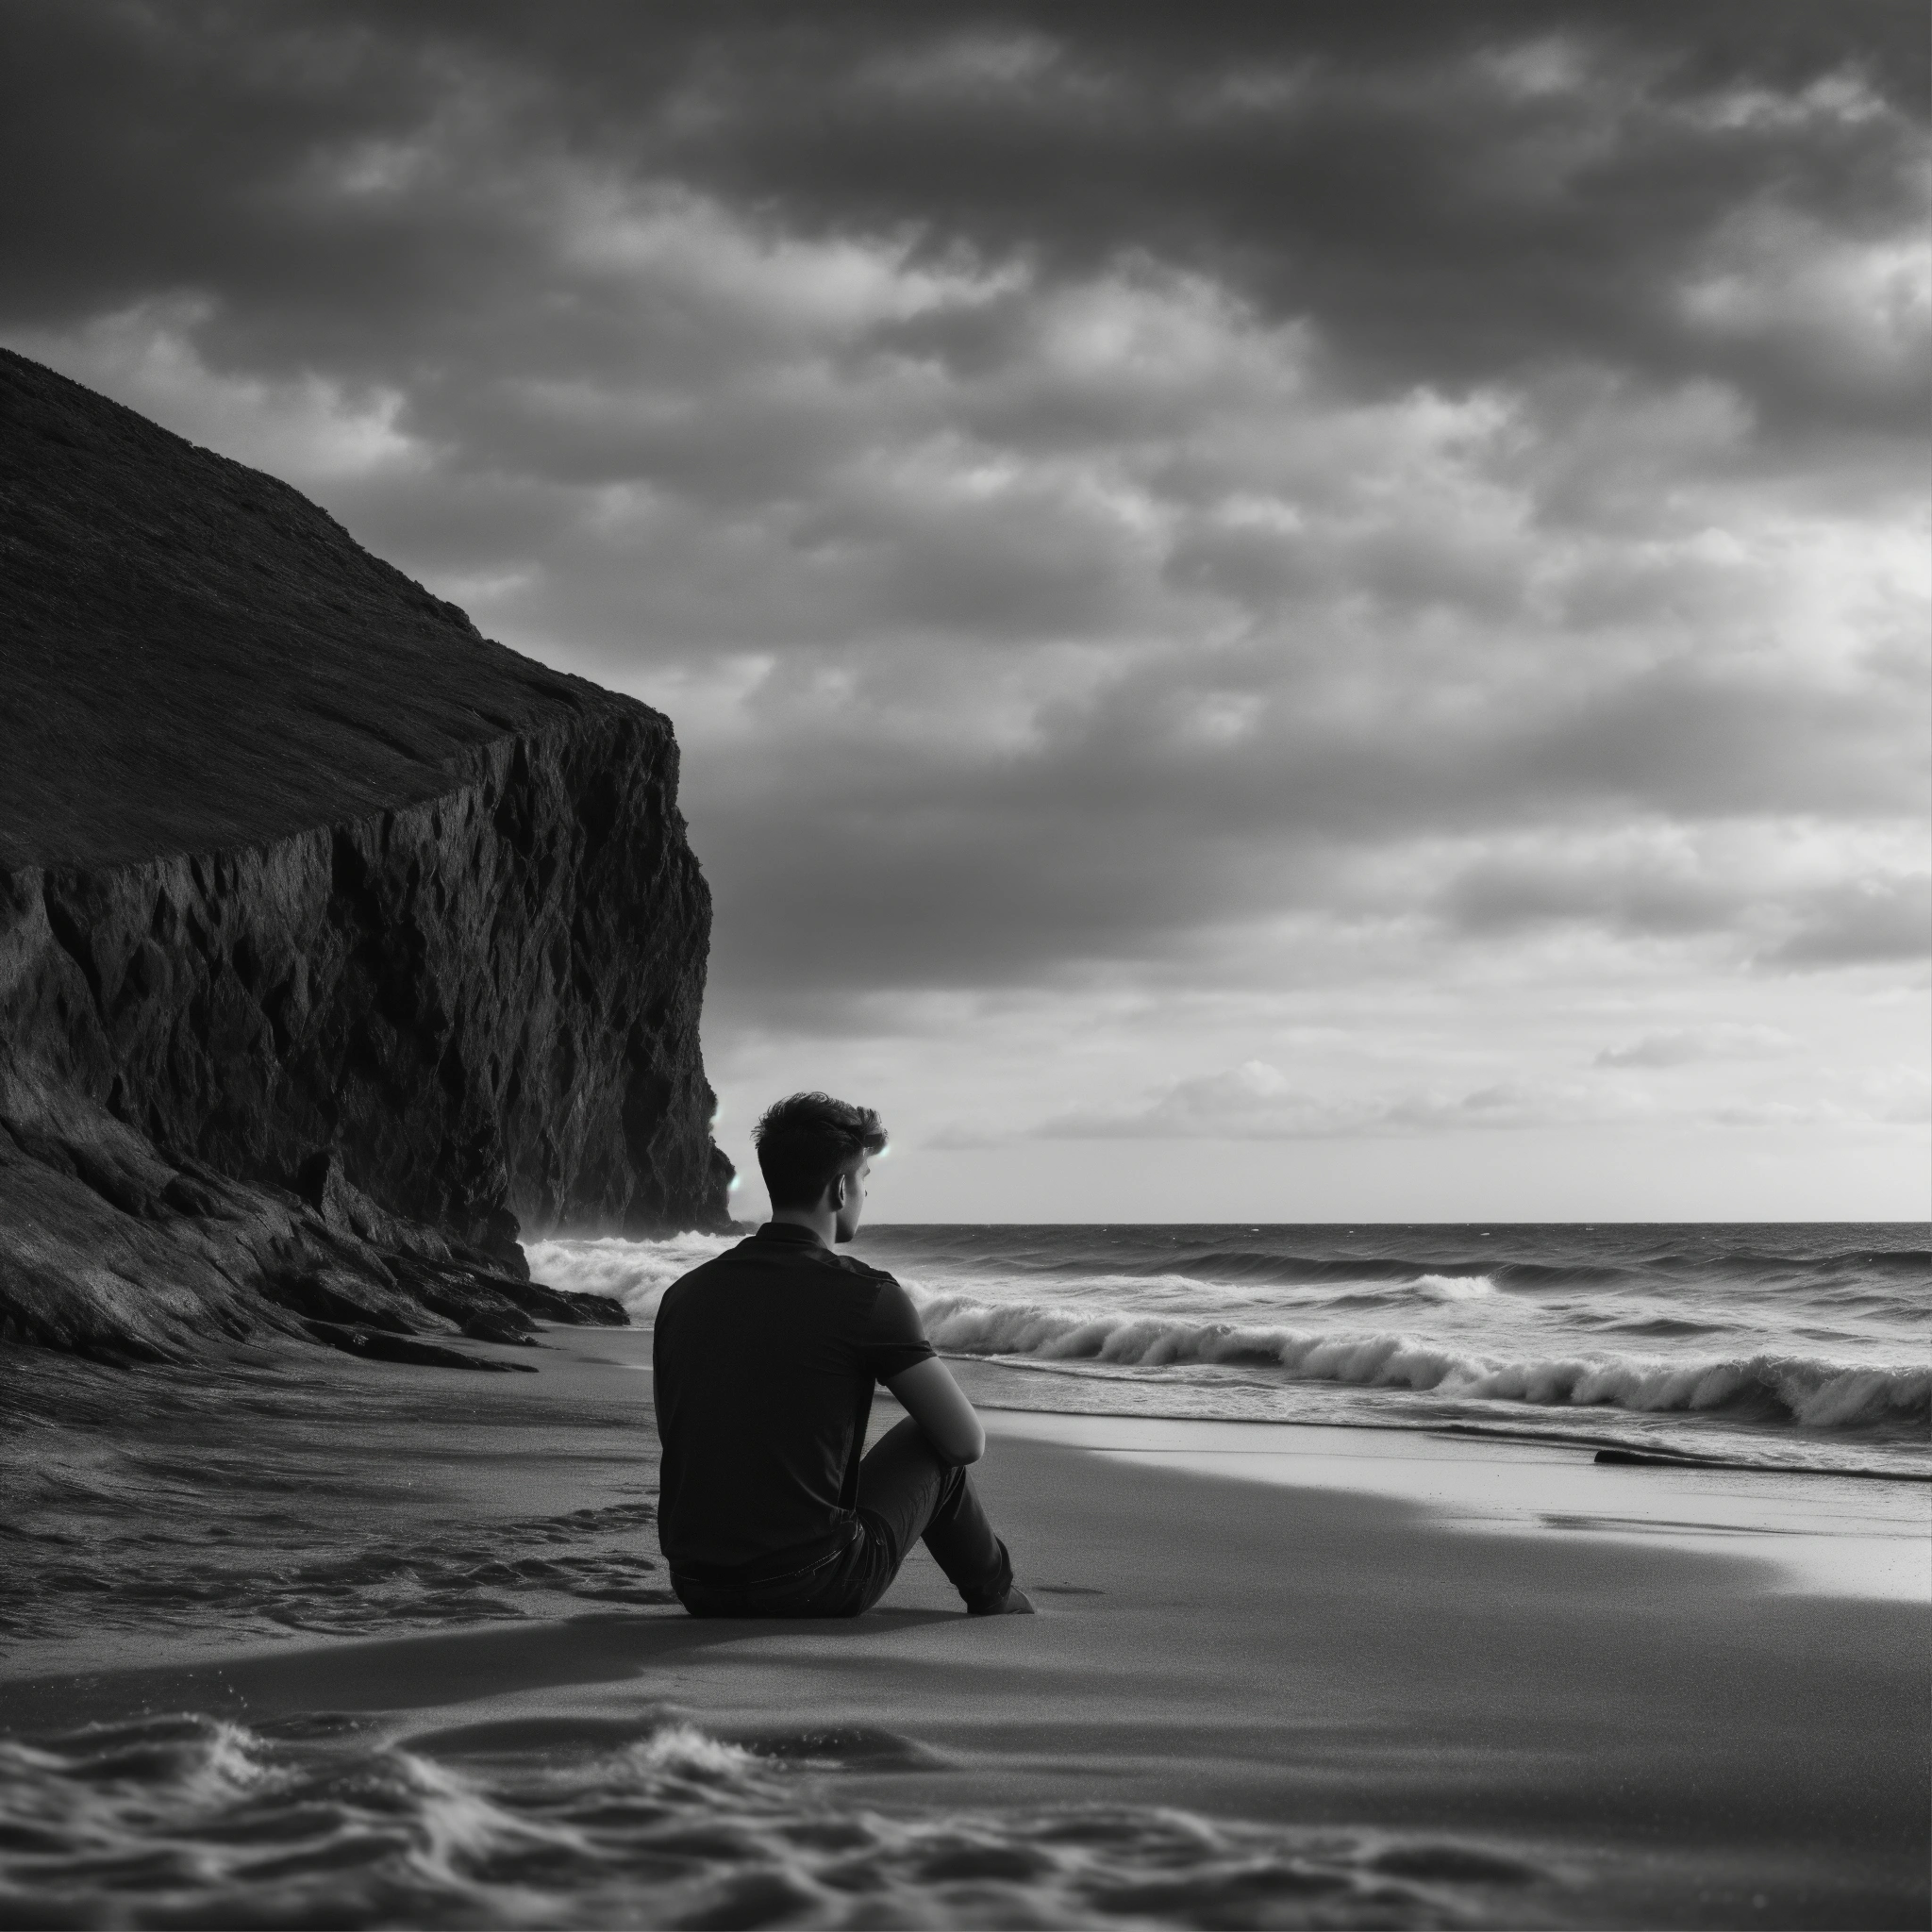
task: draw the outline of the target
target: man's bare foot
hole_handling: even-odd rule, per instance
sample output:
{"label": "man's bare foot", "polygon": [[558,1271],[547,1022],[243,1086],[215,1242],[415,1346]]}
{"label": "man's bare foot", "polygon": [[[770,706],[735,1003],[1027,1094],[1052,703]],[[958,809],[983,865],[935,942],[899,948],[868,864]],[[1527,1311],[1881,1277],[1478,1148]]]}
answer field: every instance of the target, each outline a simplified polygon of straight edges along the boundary
{"label": "man's bare foot", "polygon": [[1037,1614],[1035,1605],[1017,1585],[1012,1585],[998,1602],[984,1608],[969,1610],[968,1614],[977,1616],[1025,1615]]}

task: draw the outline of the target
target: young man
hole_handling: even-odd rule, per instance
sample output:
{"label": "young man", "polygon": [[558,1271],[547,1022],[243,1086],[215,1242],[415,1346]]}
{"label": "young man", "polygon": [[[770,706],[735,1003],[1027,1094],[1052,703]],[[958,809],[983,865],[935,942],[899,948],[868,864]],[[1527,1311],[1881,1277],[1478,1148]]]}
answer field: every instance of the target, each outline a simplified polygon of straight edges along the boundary
{"label": "young man", "polygon": [[[655,1400],[662,1452],[658,1533],[678,1598],[694,1616],[833,1617],[860,1615],[886,1591],[915,1540],[922,1540],[974,1615],[1032,1613],[964,1470],[985,1451],[980,1421],[924,1337],[913,1304],[891,1275],[832,1251],[858,1231],[872,1157],[887,1144],[877,1115],[819,1092],[781,1100],[763,1116],[754,1136],[774,1214],[756,1234],[678,1279],[662,1296],[654,1335]],[[908,1415],[862,1454],[874,1381],[886,1384]]]}

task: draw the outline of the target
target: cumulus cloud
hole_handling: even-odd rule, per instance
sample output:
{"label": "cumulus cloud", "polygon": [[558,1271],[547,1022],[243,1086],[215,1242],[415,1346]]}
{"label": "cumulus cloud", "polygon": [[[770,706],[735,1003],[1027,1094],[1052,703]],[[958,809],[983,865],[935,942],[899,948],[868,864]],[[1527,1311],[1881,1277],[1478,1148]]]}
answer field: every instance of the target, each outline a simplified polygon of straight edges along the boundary
{"label": "cumulus cloud", "polygon": [[[1451,1086],[1334,1090],[1333,1086],[1297,1079],[1271,1062],[1253,1059],[1221,1072],[1186,1077],[1134,1098],[1062,1109],[1032,1122],[997,1126],[954,1120],[926,1138],[925,1146],[944,1150],[989,1150],[1021,1142],[1191,1141],[1253,1142],[1399,1139],[1432,1140],[1476,1131],[1535,1133],[1673,1126],[1865,1129],[1921,1124],[1928,1116],[1926,1071],[1900,1063],[1800,1079],[1729,1099],[1696,1092],[1667,1096],[1619,1086],[1552,1076],[1498,1080],[1461,1089]],[[1706,1026],[1654,1033],[1595,1057],[1597,1066],[1621,1070],[1681,1069],[1724,1062],[1787,1061],[1798,1049],[1793,1038],[1774,1027],[1717,1023]]]}
{"label": "cumulus cloud", "polygon": [[[1123,1107],[1077,1109],[1052,1116],[1031,1131],[1044,1140],[1187,1139],[1284,1141],[1531,1127],[1629,1118],[1644,1109],[1641,1101],[1544,1083],[1496,1082],[1463,1093],[1418,1091],[1378,1096],[1323,1096],[1299,1089],[1279,1068],[1255,1059],[1226,1072],[1182,1080],[1142,1102]],[[939,1144],[977,1145],[970,1131],[955,1128]]]}
{"label": "cumulus cloud", "polygon": [[1712,1118],[1721,1125],[1779,1128],[1854,1129],[1923,1126],[1932,1116],[1932,1084],[1924,1068],[1897,1065],[1858,1075],[1838,1094],[1747,1100],[1724,1104],[1712,1110]]}
{"label": "cumulus cloud", "polygon": [[1604,1049],[1595,1056],[1595,1063],[1605,1067],[1655,1069],[1678,1067],[1710,1060],[1774,1058],[1793,1051],[1797,1043],[1789,1035],[1774,1027],[1720,1023],[1706,1026],[1648,1033],[1624,1045]]}

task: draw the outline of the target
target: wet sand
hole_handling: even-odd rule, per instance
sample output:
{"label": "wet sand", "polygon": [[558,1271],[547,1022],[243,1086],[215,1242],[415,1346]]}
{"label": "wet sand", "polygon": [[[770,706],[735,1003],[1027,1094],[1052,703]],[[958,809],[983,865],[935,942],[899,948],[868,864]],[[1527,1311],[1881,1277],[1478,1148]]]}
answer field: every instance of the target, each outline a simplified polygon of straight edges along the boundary
{"label": "wet sand", "polygon": [[1499,1429],[1438,1430],[1118,1417],[1087,1413],[1003,1412],[985,1410],[993,1432],[1083,1447],[1124,1462],[1305,1490],[1336,1490],[1422,1505],[1435,1524],[1491,1534],[1607,1541],[1643,1550],[1674,1550],[1750,1557],[1766,1589],[1932,1604],[1932,1482],[1727,1464],[1598,1463],[1591,1439],[1570,1442]]}
{"label": "wet sand", "polygon": [[[967,1620],[922,1552],[875,1614],[846,1624],[697,1623],[665,1606],[385,1639],[291,1641],[220,1654],[180,1638],[62,1643],[58,1671],[17,1652],[0,1686],[0,1729],[16,1736],[177,1709],[238,1717],[255,1727],[355,1712],[432,1757],[569,1750],[680,1718],[717,1737],[799,1754],[824,1740],[841,1801],[887,1807],[1020,1807],[1087,1803],[1185,1807],[1210,1816],[1401,1834],[1413,1876],[1475,1885],[1490,1924],[1894,1925],[1925,1924],[1932,1618],[1924,1603],[1800,1591],[1752,1557],[1636,1540],[1487,1532],[1387,1493],[1218,1477],[1184,1468],[1029,1439],[998,1417],[978,1480],[1043,1613],[1035,1619]],[[555,1481],[591,1506],[614,1484],[632,1491],[650,1441],[640,1336],[552,1334],[541,1377],[515,1377],[528,1417],[513,1451],[525,1486],[541,1482],[543,1407],[571,1421],[589,1403],[637,1416],[600,1467],[577,1436]],[[483,1460],[438,1465],[434,1507],[446,1514],[471,1484],[487,1514],[503,1473]]]}

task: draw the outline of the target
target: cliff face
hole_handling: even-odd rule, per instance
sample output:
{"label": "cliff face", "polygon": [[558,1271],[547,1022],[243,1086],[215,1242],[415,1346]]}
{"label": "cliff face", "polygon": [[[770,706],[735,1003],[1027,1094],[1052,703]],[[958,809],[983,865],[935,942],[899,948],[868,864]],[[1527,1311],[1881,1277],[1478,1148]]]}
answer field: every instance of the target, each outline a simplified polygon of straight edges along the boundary
{"label": "cliff face", "polygon": [[519,1226],[653,1231],[724,1224],[728,1166],[712,1145],[698,1036],[709,901],[675,808],[675,741],[659,713],[487,643],[459,613],[376,560],[286,486],[213,457],[17,358],[0,354],[0,1334],[112,1352],[184,1345],[202,1310],[232,1333],[294,1317],[391,1337],[410,1327],[528,1328]]}

